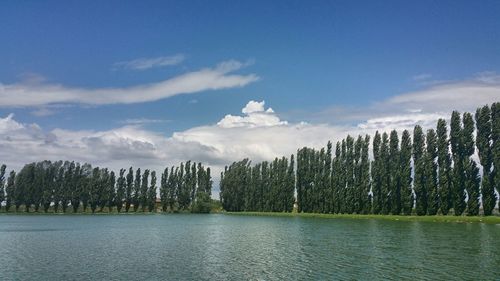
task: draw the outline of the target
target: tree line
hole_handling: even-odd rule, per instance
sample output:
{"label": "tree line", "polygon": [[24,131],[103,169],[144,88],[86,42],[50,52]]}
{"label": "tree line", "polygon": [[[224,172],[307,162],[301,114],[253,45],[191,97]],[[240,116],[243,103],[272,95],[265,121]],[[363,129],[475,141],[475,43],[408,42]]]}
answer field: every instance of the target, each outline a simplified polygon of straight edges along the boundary
{"label": "tree line", "polygon": [[[500,195],[500,102],[477,108],[475,115],[453,111],[449,127],[445,119],[439,119],[436,128],[425,130],[417,124],[412,131],[404,130],[400,137],[396,130],[381,133],[377,131],[373,137],[368,135],[355,137],[349,136],[335,144],[335,152],[331,142],[319,150],[305,147],[297,151],[297,166],[294,174],[294,157],[277,159],[273,163],[262,162],[252,167],[248,159],[231,164],[221,175],[221,203],[226,211],[270,211],[291,212],[295,200],[298,212],[359,214],[427,215],[448,214],[460,215],[465,214],[472,216],[479,215],[482,201],[482,213],[487,216],[492,214],[497,201],[495,188]],[[472,158],[477,151],[479,164]],[[369,150],[371,144],[372,158]]]}
{"label": "tree line", "polygon": [[220,190],[220,195],[222,207],[227,211],[253,211],[276,212],[291,212],[295,200],[294,195],[295,185],[294,158],[292,154],[290,161],[285,157],[269,162],[265,161],[255,165],[253,167],[248,159],[233,163],[221,173]]}
{"label": "tree line", "polygon": [[[0,207],[4,204],[4,209],[7,213],[13,209],[17,212],[23,207],[24,212],[36,211],[51,212],[85,212],[89,210],[93,213],[97,211],[120,212],[157,212],[157,179],[156,172],[145,169],[141,174],[141,169],[120,169],[118,175],[106,168],[93,167],[88,163],[83,164],[66,161],[42,161],[26,164],[18,173],[11,171],[6,180],[6,165],[0,166]],[[210,168],[189,161],[178,166],[173,166],[162,173],[159,189],[161,210],[165,212],[189,211],[198,212],[209,212],[211,207],[211,194],[212,182],[210,174]]]}

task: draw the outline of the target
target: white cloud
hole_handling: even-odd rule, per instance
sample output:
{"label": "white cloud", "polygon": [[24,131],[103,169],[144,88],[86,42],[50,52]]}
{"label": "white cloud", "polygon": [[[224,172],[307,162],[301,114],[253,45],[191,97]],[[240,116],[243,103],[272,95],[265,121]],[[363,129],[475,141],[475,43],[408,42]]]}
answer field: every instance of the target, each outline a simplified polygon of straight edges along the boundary
{"label": "white cloud", "polygon": [[384,121],[386,124],[378,124],[382,127],[397,126],[397,124],[392,124],[393,121],[417,124],[425,123],[431,124],[439,118],[444,117],[449,118],[452,110],[457,110],[461,112],[475,112],[476,108],[488,104],[495,102],[500,101],[500,76],[494,73],[488,72],[482,73],[473,78],[462,81],[449,82],[428,86],[420,90],[395,96],[366,106],[346,107],[335,106],[319,112],[310,114],[303,118],[316,122],[328,122],[333,120],[338,124],[348,124],[359,123],[363,126],[371,123]]}
{"label": "white cloud", "polygon": [[223,62],[212,68],[206,68],[196,71],[190,72],[159,82],[150,84],[134,86],[126,88],[100,88],[96,89],[76,88],[67,87],[59,84],[33,83],[0,84],[0,107],[25,106],[40,106],[54,104],[85,104],[92,105],[115,104],[127,104],[154,101],[170,97],[181,94],[188,94],[211,90],[218,90],[238,87],[242,87],[258,80],[258,76],[254,74],[240,75],[231,73],[244,67],[246,64],[231,60]]}
{"label": "white cloud", "polygon": [[166,56],[151,58],[141,58],[133,60],[128,61],[124,61],[115,63],[113,69],[121,69],[144,70],[154,68],[168,66],[176,65],[184,61],[185,57],[183,54],[178,54],[171,56]]}
{"label": "white cloud", "polygon": [[221,120],[216,124],[220,127],[224,128],[245,127],[251,128],[260,127],[266,127],[283,125],[287,125],[287,121],[282,121],[275,115],[273,109],[269,108],[265,111],[265,101],[257,102],[252,100],[248,102],[246,106],[241,110],[246,116],[239,116],[227,115]]}

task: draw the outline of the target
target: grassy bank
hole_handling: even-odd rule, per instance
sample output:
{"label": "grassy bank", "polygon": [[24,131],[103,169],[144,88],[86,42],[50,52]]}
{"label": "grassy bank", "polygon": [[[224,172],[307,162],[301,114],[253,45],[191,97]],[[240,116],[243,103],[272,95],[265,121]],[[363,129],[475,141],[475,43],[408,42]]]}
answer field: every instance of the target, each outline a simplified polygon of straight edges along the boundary
{"label": "grassy bank", "polygon": [[413,221],[436,222],[449,222],[472,223],[479,223],[500,224],[500,216],[490,216],[486,217],[480,216],[443,216],[439,215],[435,216],[412,216],[390,215],[367,215],[345,214],[329,214],[307,213],[300,213],[254,212],[225,212],[225,214],[230,215],[255,216],[267,216],[290,217],[313,218],[338,219],[373,219],[399,221]]}

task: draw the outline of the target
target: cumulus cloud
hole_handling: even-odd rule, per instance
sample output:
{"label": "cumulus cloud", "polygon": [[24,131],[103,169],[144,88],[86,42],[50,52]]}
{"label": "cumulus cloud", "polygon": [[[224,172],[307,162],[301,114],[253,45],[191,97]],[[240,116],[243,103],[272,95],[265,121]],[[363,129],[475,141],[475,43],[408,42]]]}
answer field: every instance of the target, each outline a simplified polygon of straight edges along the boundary
{"label": "cumulus cloud", "polygon": [[160,67],[171,66],[176,65],[184,61],[185,57],[183,54],[178,54],[171,56],[166,56],[150,58],[141,58],[128,61],[124,61],[115,63],[113,67],[114,70],[119,69],[145,70],[147,69]]}
{"label": "cumulus cloud", "polygon": [[245,127],[249,128],[262,127],[266,127],[283,125],[287,125],[287,121],[282,121],[275,115],[273,109],[269,108],[265,111],[265,101],[257,102],[252,100],[242,109],[242,113],[246,116],[241,116],[227,115],[221,120],[216,124],[220,127],[224,128]]}
{"label": "cumulus cloud", "polygon": [[127,104],[154,101],[182,94],[198,93],[204,91],[225,89],[238,87],[242,87],[258,80],[260,78],[255,74],[242,75],[232,73],[247,65],[237,61],[231,60],[223,62],[212,68],[206,68],[196,71],[186,73],[166,80],[154,83],[123,88],[99,88],[95,89],[79,88],[73,88],[58,84],[36,83],[26,83],[4,84],[0,83],[0,107],[25,106],[41,106],[55,104],[85,104],[92,105],[115,104]]}

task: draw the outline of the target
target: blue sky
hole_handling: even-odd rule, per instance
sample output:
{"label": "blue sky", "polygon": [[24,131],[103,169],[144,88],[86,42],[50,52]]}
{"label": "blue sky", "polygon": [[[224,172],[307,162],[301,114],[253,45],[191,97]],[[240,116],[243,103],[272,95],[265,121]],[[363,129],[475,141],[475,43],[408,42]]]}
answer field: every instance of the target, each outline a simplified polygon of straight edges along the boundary
{"label": "blue sky", "polygon": [[[167,163],[192,157],[216,166],[242,156],[263,159],[293,152],[298,145],[317,145],[329,139],[338,139],[361,128],[379,129],[400,128],[420,122],[434,122],[436,118],[454,109],[473,110],[476,106],[497,100],[500,95],[500,1],[112,1],[3,1],[0,5],[0,126],[0,134],[19,136],[16,143],[29,140],[22,149],[0,143],[4,150],[0,155],[15,167],[29,160],[72,157],[115,167],[131,164]],[[261,134],[274,135],[280,130],[297,131],[302,121],[309,124],[305,131],[322,135],[298,137],[285,149],[268,146],[278,140],[262,138],[264,143],[252,137]],[[115,150],[138,151],[138,147],[147,147],[152,159],[142,157],[127,159],[109,152]],[[184,141],[198,145],[203,153],[193,155],[187,147],[170,152],[161,150],[162,142],[175,147]],[[145,86],[165,82],[169,85],[159,87],[146,102],[141,99]],[[95,150],[95,140],[108,156],[85,157],[80,154]],[[241,130],[250,135],[237,143],[223,143],[221,139],[244,135]],[[180,78],[185,79],[182,85],[174,84]],[[266,102],[259,104],[248,104],[252,100]],[[263,112],[271,106],[274,112]],[[189,90],[196,83],[198,90]],[[247,113],[240,112],[247,104]],[[75,146],[87,149],[78,152]],[[117,141],[109,136],[121,136]],[[125,143],[125,149],[116,145]]]}

